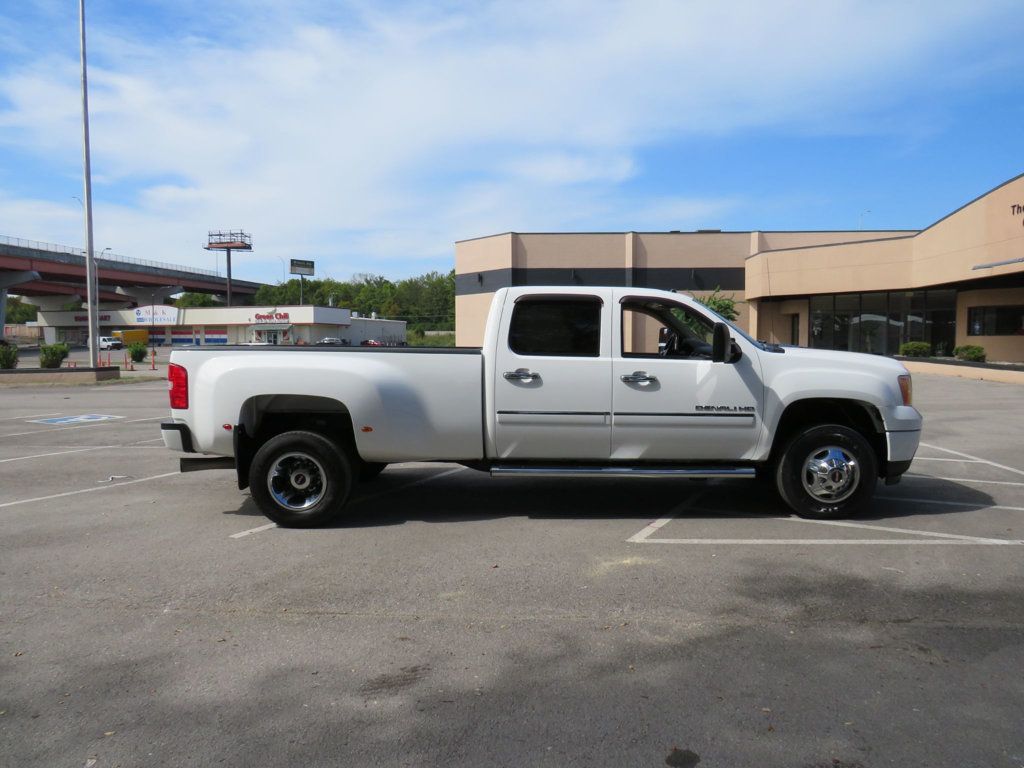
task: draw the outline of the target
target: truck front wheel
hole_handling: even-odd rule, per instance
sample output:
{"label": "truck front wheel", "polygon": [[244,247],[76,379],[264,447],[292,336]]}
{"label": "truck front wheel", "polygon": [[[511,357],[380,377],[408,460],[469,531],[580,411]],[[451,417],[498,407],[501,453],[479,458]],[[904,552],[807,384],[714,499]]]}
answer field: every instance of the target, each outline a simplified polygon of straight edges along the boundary
{"label": "truck front wheel", "polygon": [[262,512],[274,522],[283,527],[315,527],[336,519],[347,500],[352,484],[351,464],[341,449],[323,435],[306,431],[289,431],[271,438],[258,449],[250,466],[249,485],[252,496]]}
{"label": "truck front wheel", "polygon": [[869,443],[859,432],[841,425],[821,425],[809,429],[799,434],[787,445],[778,464],[776,476],[776,484],[781,497],[799,516],[817,519],[829,519],[853,516],[864,510],[870,502],[877,480],[877,459]]}

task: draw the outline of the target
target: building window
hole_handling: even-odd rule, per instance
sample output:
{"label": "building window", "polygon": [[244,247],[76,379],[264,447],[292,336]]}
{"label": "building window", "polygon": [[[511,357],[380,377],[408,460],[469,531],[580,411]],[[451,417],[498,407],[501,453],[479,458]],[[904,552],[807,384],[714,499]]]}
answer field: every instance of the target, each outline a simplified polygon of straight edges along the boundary
{"label": "building window", "polygon": [[598,298],[537,298],[521,299],[516,303],[511,320],[509,335],[509,345],[512,351],[518,355],[596,357],[600,350],[600,317],[602,304]]}
{"label": "building window", "polygon": [[922,291],[860,293],[818,296],[810,296],[810,347],[888,355],[898,355],[900,344],[910,341],[925,341],[931,345],[933,353],[940,356],[951,353],[955,342],[955,315],[956,291],[948,289]]}
{"label": "building window", "polygon": [[976,336],[1024,335],[1024,306],[974,307],[968,309],[968,328],[967,335]]}

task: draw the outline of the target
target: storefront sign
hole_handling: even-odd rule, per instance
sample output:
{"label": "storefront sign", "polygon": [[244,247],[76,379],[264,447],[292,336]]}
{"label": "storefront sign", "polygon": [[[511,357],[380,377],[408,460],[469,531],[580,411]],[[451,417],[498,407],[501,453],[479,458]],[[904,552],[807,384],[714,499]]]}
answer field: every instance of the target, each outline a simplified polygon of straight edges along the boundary
{"label": "storefront sign", "polygon": [[[74,316],[74,322],[88,322],[88,315],[78,315]],[[100,322],[105,322],[110,321],[111,317],[109,314],[102,314],[97,317]]]}
{"label": "storefront sign", "polygon": [[134,310],[136,324],[159,325],[174,325],[178,324],[179,310],[177,307],[166,305],[145,305],[139,307]]}
{"label": "storefront sign", "polygon": [[289,320],[289,312],[271,312],[266,314],[256,313],[254,316],[256,323],[265,322],[280,322]]}
{"label": "storefront sign", "polygon": [[1011,210],[1011,216],[1022,216],[1021,225],[1024,226],[1024,205],[1018,204],[1013,204],[1010,206]]}

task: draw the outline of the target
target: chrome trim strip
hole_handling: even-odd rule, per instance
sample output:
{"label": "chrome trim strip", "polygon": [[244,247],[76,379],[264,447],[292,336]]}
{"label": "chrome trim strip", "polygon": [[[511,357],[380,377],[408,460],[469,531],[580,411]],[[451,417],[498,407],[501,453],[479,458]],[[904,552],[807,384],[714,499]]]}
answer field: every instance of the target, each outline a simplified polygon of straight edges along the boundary
{"label": "chrome trim strip", "polygon": [[729,413],[707,412],[694,413],[686,412],[613,412],[613,416],[672,417],[727,418],[753,418],[756,414],[752,412],[738,413]]}
{"label": "chrome trim strip", "polygon": [[663,478],[694,478],[698,479],[727,478],[754,479],[756,471],[753,467],[710,467],[698,468],[624,467],[541,467],[519,466],[498,466],[490,468],[491,477],[549,477],[556,478],[579,477],[616,477]]}
{"label": "chrome trim strip", "polygon": [[591,412],[569,411],[537,411],[515,410],[498,410],[497,415],[570,415],[593,416],[608,416],[610,412]]}

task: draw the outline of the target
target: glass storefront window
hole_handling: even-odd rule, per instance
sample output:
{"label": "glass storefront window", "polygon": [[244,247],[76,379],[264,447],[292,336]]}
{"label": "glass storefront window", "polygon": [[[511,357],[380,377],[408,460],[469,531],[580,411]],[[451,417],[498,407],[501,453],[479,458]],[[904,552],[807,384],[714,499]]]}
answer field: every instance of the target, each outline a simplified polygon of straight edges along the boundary
{"label": "glass storefront window", "polygon": [[842,294],[835,297],[834,330],[833,349],[851,351],[859,351],[859,332],[860,294]]}
{"label": "glass storefront window", "polygon": [[874,354],[887,354],[887,294],[883,292],[877,293],[866,293],[861,296],[861,309],[859,326],[860,334],[858,351]]}
{"label": "glass storefront window", "polygon": [[888,354],[898,354],[900,344],[907,340],[907,316],[910,306],[911,292],[894,292],[889,294],[887,345]]}
{"label": "glass storefront window", "polygon": [[810,297],[810,313],[809,346],[813,348],[832,349],[834,301],[833,296],[832,295]]}
{"label": "glass storefront window", "polygon": [[[949,355],[955,343],[956,291],[949,289],[922,291],[857,293],[810,297],[810,347],[891,355],[898,354],[900,345],[909,341],[929,342],[935,355]],[[979,310],[972,327],[983,327],[987,318]]]}

